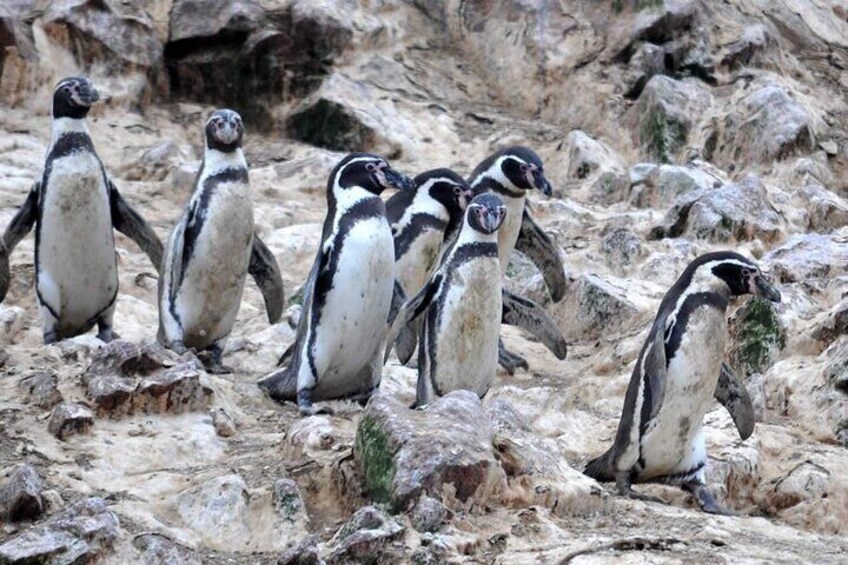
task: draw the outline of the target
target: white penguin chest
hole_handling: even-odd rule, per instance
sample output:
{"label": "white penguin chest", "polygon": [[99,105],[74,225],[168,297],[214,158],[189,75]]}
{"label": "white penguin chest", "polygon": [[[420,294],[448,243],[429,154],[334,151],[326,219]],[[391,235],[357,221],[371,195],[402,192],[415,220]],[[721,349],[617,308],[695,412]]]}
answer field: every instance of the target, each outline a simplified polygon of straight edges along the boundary
{"label": "white penguin chest", "polygon": [[668,365],[665,389],[662,405],[642,439],[642,456],[646,464],[646,473],[661,475],[689,471],[706,457],[703,446],[702,426],[704,416],[714,402],[714,394],[722,362],[727,334],[726,320],[723,311],[710,307],[700,307],[691,314],[679,347]]}
{"label": "white penguin chest", "polygon": [[449,287],[440,304],[430,306],[439,308],[438,326],[435,335],[435,344],[428,344],[428,350],[435,350],[433,381],[442,394],[459,389],[471,390],[482,396],[489,389],[497,369],[498,341],[502,311],[501,278],[500,263],[496,257],[482,257],[471,260],[454,270]]}
{"label": "white penguin chest", "polygon": [[442,231],[434,228],[425,228],[411,243],[409,249],[397,262],[398,278],[407,296],[411,296],[422,288],[437,263],[441,250],[443,235]]}
{"label": "white penguin chest", "polygon": [[395,278],[394,247],[391,231],[387,221],[381,216],[358,221],[350,229],[343,241],[332,280],[332,287],[326,295],[320,314],[319,327],[312,329],[315,333],[315,360],[323,379],[328,386],[334,378],[347,379],[370,365],[379,353],[391,303]]}
{"label": "white penguin chest", "polygon": [[42,204],[39,231],[38,262],[39,274],[37,284],[42,298],[70,324],[82,323],[109,305],[117,292],[117,271],[109,193],[99,160],[90,152],[78,152],[54,160],[46,184],[42,189]]}
{"label": "white penguin chest", "polygon": [[507,208],[507,213],[503,223],[498,231],[498,250],[502,274],[505,274],[510,259],[515,248],[521,226],[526,198],[523,194],[520,198],[514,198],[504,195],[500,195]]}

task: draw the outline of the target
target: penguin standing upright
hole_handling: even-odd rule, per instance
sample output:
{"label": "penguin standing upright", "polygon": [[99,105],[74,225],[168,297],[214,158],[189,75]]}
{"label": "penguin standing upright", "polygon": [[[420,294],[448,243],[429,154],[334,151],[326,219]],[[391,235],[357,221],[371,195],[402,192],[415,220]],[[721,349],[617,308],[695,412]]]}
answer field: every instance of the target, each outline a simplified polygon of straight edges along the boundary
{"label": "penguin standing upright", "polygon": [[[483,160],[470,175],[469,184],[476,194],[494,193],[501,197],[507,209],[507,215],[504,225],[499,229],[498,250],[503,275],[515,248],[529,257],[541,270],[554,302],[560,301],[564,296],[566,285],[563,265],[558,251],[549,237],[533,220],[527,211],[527,192],[536,189],[550,197],[553,188],[545,176],[542,162],[538,155],[529,148],[517,146],[501,150]],[[504,292],[504,323],[521,327],[529,331],[538,338],[560,359],[564,359],[567,353],[566,344],[555,322],[541,307],[530,301]],[[518,367],[529,368],[526,360],[520,356],[507,350],[501,341],[499,345],[499,362],[511,375]]]}
{"label": "penguin standing upright", "polygon": [[53,93],[52,140],[40,180],[34,184],[25,202],[4,233],[4,241],[9,254],[35,224],[36,294],[42,317],[44,343],[50,343],[84,333],[97,323],[99,339],[110,342],[115,336],[112,323],[118,288],[117,265],[113,229],[120,231],[135,241],[150,258],[157,270],[161,267],[162,245],[155,233],[125,201],[106,172],[95,150],[87,129],[85,119],[92,105],[100,96],[86,77],[72,77],[60,80]]}
{"label": "penguin standing upright", "polygon": [[258,383],[277,401],[296,399],[301,413],[314,413],[313,401],[342,398],[366,400],[380,383],[382,365],[381,350],[393,301],[397,303],[395,277],[394,242],[380,193],[387,188],[413,189],[412,181],[392,169],[383,157],[357,152],[346,157],[332,170],[327,187],[328,212],[324,221],[321,244],[304,290],[303,308],[288,366],[273,372]]}
{"label": "penguin standing upright", "polygon": [[438,263],[443,244],[451,239],[460,226],[467,203],[473,198],[473,193],[465,180],[449,169],[436,169],[419,174],[413,180],[415,191],[400,191],[386,201],[387,215],[393,232],[397,270],[397,279],[406,294],[411,296],[423,286]]}
{"label": "penguin standing upright", "polygon": [[388,338],[386,358],[399,330],[423,314],[424,321],[419,340],[418,380],[416,406],[427,405],[433,398],[455,390],[471,390],[482,398],[490,388],[498,366],[498,338],[502,314],[501,289],[502,281],[498,250],[498,231],[507,215],[506,207],[496,194],[483,194],[475,197],[466,210],[464,221],[457,240],[423,288],[400,309]]}
{"label": "penguin standing upright", "polygon": [[193,194],[168,243],[160,281],[159,300],[160,323],[158,339],[166,346],[179,352],[189,348],[208,350],[212,356],[206,367],[213,373],[230,372],[222,363],[221,357],[226,340],[232,330],[240,305],[246,276],[249,272],[262,290],[270,323],[275,323],[280,317],[284,301],[282,279],[274,256],[254,232],[254,221],[247,165],[241,148],[244,131],[241,117],[233,110],[221,109],[213,112],[206,122],[204,158],[196,179]]}
{"label": "penguin standing upright", "polygon": [[[781,301],[780,293],[766,281],[756,264],[734,251],[704,254],[690,263],[663,299],[646,341],[636,362],[626,394],[621,418],[614,443],[606,453],[588,463],[584,473],[600,481],[615,481],[619,493],[634,498],[655,499],[634,492],[631,487],[632,482],[660,482],[677,485],[691,492],[702,510],[713,513],[726,513],[705,486],[705,468],[707,457],[703,429],[703,419],[715,396],[719,396],[732,415],[744,439],[753,429],[751,414],[737,414],[738,409],[751,411],[750,402],[739,402],[737,396],[745,388],[729,382],[736,378],[722,362],[727,334],[726,309],[732,296],[754,294],[775,302]],[[743,429],[745,421],[751,424]]]}

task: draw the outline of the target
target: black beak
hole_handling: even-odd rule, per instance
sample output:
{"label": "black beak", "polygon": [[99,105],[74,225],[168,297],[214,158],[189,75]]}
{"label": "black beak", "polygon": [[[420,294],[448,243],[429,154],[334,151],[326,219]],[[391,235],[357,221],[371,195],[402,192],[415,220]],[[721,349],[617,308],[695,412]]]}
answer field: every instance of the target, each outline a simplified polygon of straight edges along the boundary
{"label": "black beak", "polygon": [[781,302],[782,296],[778,289],[767,282],[764,277],[761,276],[756,278],[755,282],[756,288],[756,294],[770,301],[777,303]]}
{"label": "black beak", "polygon": [[503,220],[504,215],[497,209],[488,209],[484,214],[482,220],[482,227],[486,234],[490,234],[496,231],[500,226]]}
{"label": "black beak", "polygon": [[415,184],[411,178],[396,171],[390,168],[386,168],[383,172],[385,178],[386,188],[394,188],[405,191],[415,189]]}
{"label": "black beak", "polygon": [[534,171],[533,175],[534,179],[534,184],[536,188],[546,196],[552,196],[552,187],[550,183],[546,178],[542,172],[538,171]]}
{"label": "black beak", "polygon": [[84,102],[90,105],[99,100],[100,99],[99,92],[92,86],[84,86],[80,91],[80,95]]}

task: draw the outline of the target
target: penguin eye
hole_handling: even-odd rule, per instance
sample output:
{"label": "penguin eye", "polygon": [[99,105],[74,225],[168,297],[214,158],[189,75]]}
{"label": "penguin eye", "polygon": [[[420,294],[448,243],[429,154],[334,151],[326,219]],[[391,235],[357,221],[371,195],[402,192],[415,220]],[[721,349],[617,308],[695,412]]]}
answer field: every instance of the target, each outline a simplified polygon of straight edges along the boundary
{"label": "penguin eye", "polygon": [[70,86],[67,85],[62,88],[63,92],[68,93],[72,92]]}
{"label": "penguin eye", "polygon": [[526,173],[529,171],[529,167],[527,164],[524,164],[520,165],[520,170],[522,173]]}
{"label": "penguin eye", "polygon": [[453,191],[456,196],[460,196],[462,193],[462,189],[459,187],[454,187]]}
{"label": "penguin eye", "polygon": [[743,269],[742,272],[742,276],[746,278],[750,276],[751,272],[751,271],[747,269]]}
{"label": "penguin eye", "polygon": [[374,172],[378,169],[377,168],[376,164],[370,162],[366,164],[366,170],[373,173]]}

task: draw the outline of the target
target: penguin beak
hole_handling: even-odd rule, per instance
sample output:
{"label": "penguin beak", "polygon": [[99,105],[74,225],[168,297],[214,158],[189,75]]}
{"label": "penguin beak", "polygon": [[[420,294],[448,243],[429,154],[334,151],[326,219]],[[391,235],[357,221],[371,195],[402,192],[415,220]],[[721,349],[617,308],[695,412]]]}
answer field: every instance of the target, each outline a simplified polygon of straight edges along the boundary
{"label": "penguin beak", "polygon": [[79,92],[80,97],[80,101],[84,104],[89,106],[100,99],[99,92],[89,83],[84,82],[81,86]]}
{"label": "penguin beak", "polygon": [[501,225],[506,214],[505,208],[492,208],[486,210],[482,215],[481,220],[481,224],[484,231],[488,234],[494,233]]}
{"label": "penguin beak", "polygon": [[775,303],[780,303],[782,298],[781,294],[777,288],[767,282],[763,276],[759,276],[755,278],[755,294]]}
{"label": "penguin beak", "polygon": [[386,168],[382,170],[382,183],[385,188],[394,188],[405,191],[415,189],[415,184],[411,178],[396,171],[390,168]]}
{"label": "penguin beak", "polygon": [[542,172],[538,170],[533,171],[533,183],[536,188],[546,196],[552,196],[552,187],[550,183],[546,178]]}
{"label": "penguin beak", "polygon": [[238,129],[236,125],[230,121],[226,121],[217,132],[216,136],[223,144],[232,144],[238,139]]}

